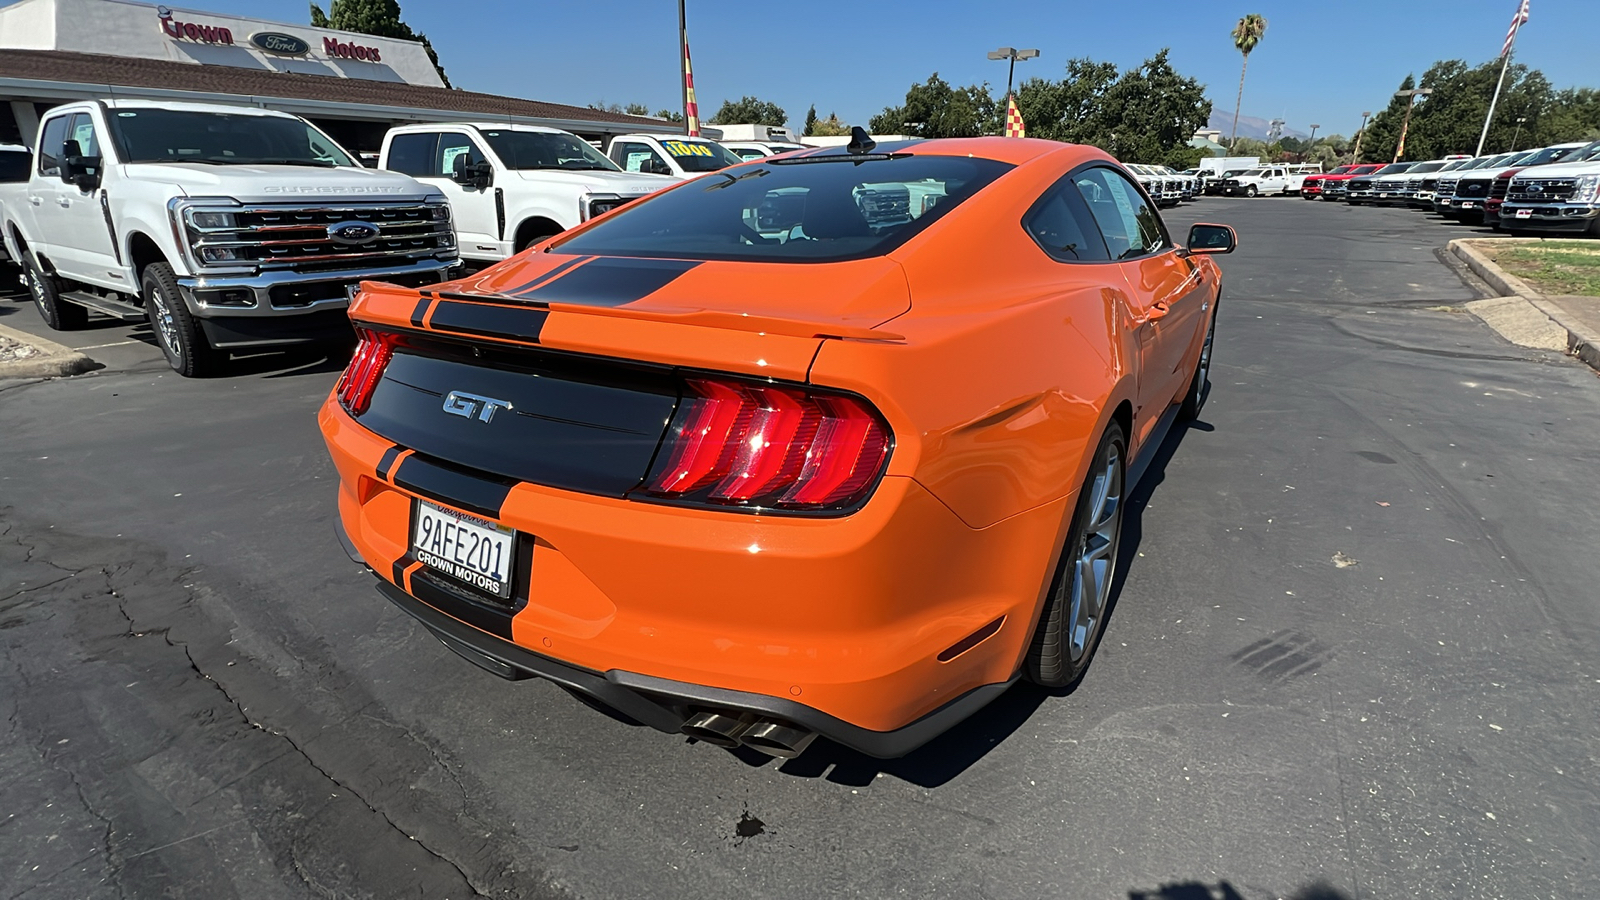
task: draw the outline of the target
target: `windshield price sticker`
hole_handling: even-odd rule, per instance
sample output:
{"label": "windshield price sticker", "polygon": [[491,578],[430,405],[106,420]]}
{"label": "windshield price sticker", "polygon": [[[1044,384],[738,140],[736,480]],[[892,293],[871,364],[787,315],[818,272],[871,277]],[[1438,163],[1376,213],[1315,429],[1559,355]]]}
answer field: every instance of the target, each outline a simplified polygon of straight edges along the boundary
{"label": "windshield price sticker", "polygon": [[711,158],[715,156],[709,145],[673,140],[662,141],[662,146],[672,155],[676,157],[700,156]]}
{"label": "windshield price sticker", "polygon": [[433,570],[503,600],[510,600],[515,531],[506,526],[418,500],[412,534],[412,556]]}

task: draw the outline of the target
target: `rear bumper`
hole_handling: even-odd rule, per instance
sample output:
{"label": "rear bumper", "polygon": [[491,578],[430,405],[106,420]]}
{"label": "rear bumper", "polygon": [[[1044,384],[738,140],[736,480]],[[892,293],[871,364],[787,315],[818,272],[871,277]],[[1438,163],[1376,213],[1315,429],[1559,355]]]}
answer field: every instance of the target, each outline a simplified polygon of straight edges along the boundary
{"label": "rear bumper", "polygon": [[[583,494],[526,483],[501,484],[497,512],[449,492],[469,490],[472,473],[455,472],[456,483],[422,477],[439,464],[393,445],[363,428],[330,399],[319,419],[340,479],[339,507],[350,550],[382,579],[382,592],[468,659],[507,678],[538,674],[665,731],[677,731],[696,711],[779,718],[874,756],[899,756],[930,739],[1002,692],[1017,676],[1073,498],[1063,498],[982,529],[971,529],[910,477],[888,476],[860,511],[826,520],[693,510]],[[515,603],[497,610],[447,589],[409,554],[410,514],[416,498],[472,510],[518,530],[526,552],[515,571]],[[969,648],[951,652],[979,633],[987,635]]]}

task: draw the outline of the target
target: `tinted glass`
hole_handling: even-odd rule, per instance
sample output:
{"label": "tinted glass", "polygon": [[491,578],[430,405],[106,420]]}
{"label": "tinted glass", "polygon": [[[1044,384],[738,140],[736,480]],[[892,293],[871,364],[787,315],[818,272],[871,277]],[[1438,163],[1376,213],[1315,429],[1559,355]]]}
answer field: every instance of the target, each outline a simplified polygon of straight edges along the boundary
{"label": "tinted glass", "polygon": [[97,134],[91,116],[86,113],[77,113],[72,116],[67,128],[65,139],[78,142],[79,155],[87,157],[97,157],[101,155]]}
{"label": "tinted glass", "polygon": [[277,164],[322,167],[360,167],[330,139],[305,121],[287,117],[146,108],[111,110],[109,121],[123,161],[130,163],[173,162],[202,162],[216,164]]}
{"label": "tinted glass", "polygon": [[483,155],[466,134],[446,132],[439,135],[436,153],[432,156],[429,175],[448,178],[453,172],[458,158],[465,157],[467,166],[472,166],[484,161]]}
{"label": "tinted glass", "polygon": [[1376,175],[1385,175],[1405,172],[1415,164],[1411,163],[1398,163],[1385,166],[1373,173]]}
{"label": "tinted glass", "polygon": [[1023,219],[1023,227],[1045,252],[1057,260],[1066,262],[1101,261],[1109,259],[1106,245],[1087,210],[1078,196],[1078,189],[1069,181],[1061,182],[1036,203]]}
{"label": "tinted glass", "polygon": [[438,133],[408,133],[394,136],[391,140],[387,158],[387,168],[392,171],[418,177],[424,177],[430,174],[438,138]]}
{"label": "tinted glass", "polygon": [[748,161],[749,160],[762,158],[767,155],[760,150],[755,148],[739,148],[732,151],[741,158]]}
{"label": "tinted glass", "polygon": [[1437,171],[1441,169],[1445,164],[1441,162],[1429,162],[1419,164],[1408,170],[1408,174],[1417,174]]}
{"label": "tinted glass", "polygon": [[63,115],[47,120],[40,139],[39,154],[39,173],[48,176],[60,176],[60,158],[69,116]]}
{"label": "tinted glass", "polygon": [[1009,164],[979,158],[905,155],[851,161],[841,156],[826,161],[752,163],[737,171],[709,176],[625,207],[612,217],[557,244],[563,253],[690,259],[716,259],[782,262],[828,262],[882,255],[889,252],[1012,168]]}
{"label": "tinted glass", "polygon": [[696,141],[681,139],[665,139],[660,142],[662,147],[680,167],[689,172],[709,172],[740,163],[741,159],[720,145],[709,141]]}
{"label": "tinted glass", "polygon": [[507,168],[524,170],[541,169],[594,170],[616,171],[618,167],[592,146],[576,136],[564,133],[484,130],[483,134],[490,147]]}
{"label": "tinted glass", "polygon": [[1518,162],[1519,165],[1526,166],[1539,165],[1554,161],[1573,151],[1577,148],[1544,148],[1533,153],[1526,158]]}
{"label": "tinted glass", "polygon": [[30,155],[21,151],[0,150],[0,183],[7,183],[26,182],[29,177]]}
{"label": "tinted glass", "polygon": [[616,160],[625,171],[650,173],[655,172],[664,173],[670,171],[664,160],[647,145],[633,142],[622,142],[612,146],[612,153]]}
{"label": "tinted glass", "polygon": [[1113,170],[1096,166],[1074,175],[1072,179],[1100,230],[1111,257],[1118,260],[1134,258],[1158,251],[1165,245],[1164,232],[1154,209],[1128,179]]}
{"label": "tinted glass", "polygon": [[1588,162],[1600,160],[1600,140],[1582,148],[1578,149],[1561,158],[1561,162],[1565,163],[1582,162]]}

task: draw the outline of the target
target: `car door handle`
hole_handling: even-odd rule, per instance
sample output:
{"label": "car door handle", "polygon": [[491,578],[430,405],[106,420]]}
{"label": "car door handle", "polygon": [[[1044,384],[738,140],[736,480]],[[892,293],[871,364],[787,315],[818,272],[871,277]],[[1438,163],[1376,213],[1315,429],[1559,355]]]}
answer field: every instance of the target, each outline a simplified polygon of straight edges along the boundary
{"label": "car door handle", "polygon": [[42,198],[37,196],[30,195],[28,198],[31,204],[35,206],[39,206],[42,205]]}
{"label": "car door handle", "polygon": [[57,197],[57,204],[63,208],[70,208],[71,202],[69,198],[61,197]]}
{"label": "car door handle", "polygon": [[1140,327],[1163,318],[1170,312],[1170,308],[1164,303],[1157,303],[1152,306],[1141,315],[1131,316],[1132,327]]}

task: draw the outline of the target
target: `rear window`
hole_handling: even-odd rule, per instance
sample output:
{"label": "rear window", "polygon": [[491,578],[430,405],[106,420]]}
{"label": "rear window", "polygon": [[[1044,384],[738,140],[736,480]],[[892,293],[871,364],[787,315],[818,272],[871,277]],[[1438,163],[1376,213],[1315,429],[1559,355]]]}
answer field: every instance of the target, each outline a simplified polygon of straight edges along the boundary
{"label": "rear window", "polygon": [[558,244],[563,253],[660,258],[741,260],[771,262],[829,262],[885,255],[1013,167],[1008,163],[969,157],[880,155],[861,158],[834,156],[751,164],[707,176],[624,208],[614,216]]}
{"label": "rear window", "polygon": [[25,182],[29,180],[31,159],[29,153],[22,151],[0,150],[0,183],[8,183]]}

